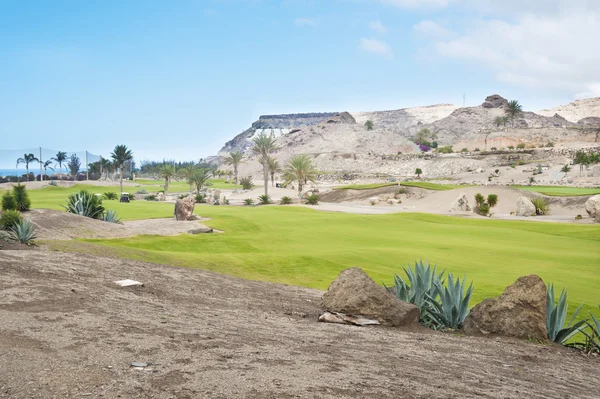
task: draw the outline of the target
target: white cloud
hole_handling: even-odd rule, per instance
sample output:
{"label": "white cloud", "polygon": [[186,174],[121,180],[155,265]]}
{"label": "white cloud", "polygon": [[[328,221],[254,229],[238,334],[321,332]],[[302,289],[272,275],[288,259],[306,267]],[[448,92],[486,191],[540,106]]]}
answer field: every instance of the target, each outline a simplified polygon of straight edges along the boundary
{"label": "white cloud", "polygon": [[381,3],[403,8],[442,8],[446,7],[456,0],[377,0]]}
{"label": "white cloud", "polygon": [[[430,21],[423,21],[413,27],[416,33],[430,33],[431,42],[429,47],[438,56],[460,60],[481,65],[493,72],[499,81],[520,86],[557,90],[575,96],[600,96],[600,53],[595,39],[600,37],[600,7],[592,7],[597,1],[575,0],[532,0],[527,4],[535,3],[542,8],[547,6],[552,10],[562,10],[558,13],[550,12],[547,8],[545,13],[515,13],[509,20],[497,15],[491,18],[479,18],[462,32],[444,32],[444,28]],[[477,3],[480,7],[498,2],[483,0]],[[576,7],[568,7],[572,2]],[[517,0],[505,0],[513,3]]]}
{"label": "white cloud", "polygon": [[444,37],[449,36],[452,32],[439,24],[433,21],[429,20],[423,20],[413,26],[414,31],[421,36],[435,38],[440,38]]}
{"label": "white cloud", "polygon": [[316,23],[310,19],[308,18],[296,18],[295,21],[295,25],[298,26],[302,27],[303,26],[308,26],[315,27],[316,25]]}
{"label": "white cloud", "polygon": [[392,52],[390,47],[386,42],[374,39],[362,38],[360,39],[359,48],[361,50],[379,55],[388,57],[392,55]]}
{"label": "white cloud", "polygon": [[379,33],[384,34],[388,31],[387,30],[383,24],[378,20],[376,21],[371,21],[369,24],[369,28]]}

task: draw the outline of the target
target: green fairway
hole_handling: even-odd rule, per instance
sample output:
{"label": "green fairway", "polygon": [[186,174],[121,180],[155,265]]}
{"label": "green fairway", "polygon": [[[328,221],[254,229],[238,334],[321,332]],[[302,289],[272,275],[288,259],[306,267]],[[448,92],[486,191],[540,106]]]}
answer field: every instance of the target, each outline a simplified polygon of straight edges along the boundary
{"label": "green fairway", "polygon": [[336,190],[365,190],[374,189],[391,186],[397,186],[398,184],[399,183],[388,182],[386,183],[374,183],[370,184],[350,185],[333,188]]}
{"label": "green fairway", "polygon": [[573,187],[551,186],[511,186],[521,190],[533,192],[537,192],[545,195],[552,196],[584,196],[600,194],[600,188],[585,188]]}
{"label": "green fairway", "polygon": [[[149,191],[157,191],[162,189],[164,185],[164,180],[144,179],[138,179],[134,182],[143,186]],[[169,183],[169,192],[188,192],[190,188],[188,182],[180,180],[176,180]],[[209,179],[210,188],[223,189],[234,189],[234,183],[228,183],[223,179]]]}
{"label": "green fairway", "polygon": [[363,215],[322,212],[298,207],[232,207],[198,206],[197,213],[213,219],[207,225],[223,230],[223,234],[199,235],[183,235],[175,237],[142,236],[129,239],[107,240],[88,240],[84,242],[58,243],[56,249],[106,254],[106,245],[118,256],[152,262],[165,263],[211,270],[245,278],[325,289],[342,269],[358,265],[377,281],[391,284],[394,272],[402,273],[402,267],[415,260],[428,260],[460,276],[464,274],[475,282],[474,302],[498,295],[519,276],[538,273],[547,283],[552,282],[559,288],[568,287],[571,312],[581,301],[586,303],[585,311],[597,309],[600,296],[600,226],[510,221],[477,220],[422,214]]}
{"label": "green fairway", "polygon": [[403,182],[399,184],[403,185],[402,186],[422,188],[425,189],[439,191],[450,190],[454,189],[468,187],[472,185],[443,184],[441,184],[426,182]]}

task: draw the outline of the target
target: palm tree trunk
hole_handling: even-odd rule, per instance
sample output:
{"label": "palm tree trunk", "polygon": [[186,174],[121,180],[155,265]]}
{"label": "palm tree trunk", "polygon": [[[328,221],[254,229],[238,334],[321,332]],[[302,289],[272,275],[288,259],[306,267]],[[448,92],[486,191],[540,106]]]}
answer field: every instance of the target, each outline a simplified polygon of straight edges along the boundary
{"label": "palm tree trunk", "polygon": [[123,193],[123,177],[122,175],[123,165],[120,165],[119,169],[120,187],[121,197]]}
{"label": "palm tree trunk", "polygon": [[263,164],[264,186],[264,190],[265,194],[266,197],[268,194],[268,181],[269,181],[267,165],[265,159],[265,162]]}
{"label": "palm tree trunk", "polygon": [[164,192],[165,190],[164,194],[166,195],[168,190],[169,184],[168,179],[169,181],[168,176],[166,179],[165,177]]}
{"label": "palm tree trunk", "polygon": [[299,180],[298,189],[298,194],[299,200],[301,203],[302,195],[302,188],[303,188],[301,180]]}
{"label": "palm tree trunk", "polygon": [[63,163],[59,162],[59,180],[62,180],[62,164]]}
{"label": "palm tree trunk", "polygon": [[271,176],[272,187],[276,187],[274,185],[274,174],[276,173],[272,172],[271,175]]}
{"label": "palm tree trunk", "polygon": [[234,187],[235,191],[237,191],[238,177],[238,169],[237,165],[234,165]]}

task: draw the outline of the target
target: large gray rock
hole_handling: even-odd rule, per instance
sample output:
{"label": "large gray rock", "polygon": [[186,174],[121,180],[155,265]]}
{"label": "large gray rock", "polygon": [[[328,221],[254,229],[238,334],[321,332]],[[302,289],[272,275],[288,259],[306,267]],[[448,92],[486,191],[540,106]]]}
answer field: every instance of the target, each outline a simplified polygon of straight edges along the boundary
{"label": "large gray rock", "polygon": [[177,220],[182,221],[195,220],[196,216],[193,213],[195,205],[195,198],[191,196],[188,196],[182,199],[177,199],[175,204],[174,213]]}
{"label": "large gray rock", "polygon": [[521,197],[517,199],[516,208],[516,215],[519,216],[535,216],[536,214],[536,210],[535,206],[531,200],[529,198],[525,197]]}
{"label": "large gray rock", "polygon": [[414,327],[418,326],[419,310],[415,305],[398,300],[383,287],[377,284],[363,271],[357,267],[343,270],[332,283],[327,291],[323,296],[322,305],[324,309],[335,312],[354,314],[376,319],[383,324],[393,326]]}
{"label": "large gray rock", "polygon": [[453,202],[451,210],[453,212],[468,212],[472,210],[472,209],[468,202],[468,198],[466,194],[462,194]]}
{"label": "large gray rock", "polygon": [[480,335],[495,334],[516,337],[525,339],[532,338],[543,340],[547,339],[546,318],[546,285],[538,275],[529,275],[517,279],[515,283],[505,289],[504,293],[499,298],[488,298],[474,307],[465,320],[463,328],[466,335]]}
{"label": "large gray rock", "polygon": [[585,207],[586,211],[590,217],[595,218],[597,218],[600,213],[600,194],[590,197],[585,203]]}

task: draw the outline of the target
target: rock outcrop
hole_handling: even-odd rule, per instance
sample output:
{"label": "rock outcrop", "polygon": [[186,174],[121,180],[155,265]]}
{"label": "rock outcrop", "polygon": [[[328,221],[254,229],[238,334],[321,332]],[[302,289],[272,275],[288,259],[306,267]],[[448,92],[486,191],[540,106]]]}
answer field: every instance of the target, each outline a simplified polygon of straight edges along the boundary
{"label": "rock outcrop", "polygon": [[472,207],[469,205],[467,195],[465,194],[461,194],[454,202],[452,205],[451,211],[454,212],[468,212],[472,210]]}
{"label": "rock outcrop", "polygon": [[535,206],[531,200],[529,198],[525,197],[521,197],[517,199],[516,208],[516,213],[515,211],[516,216],[535,216],[536,214],[536,210]]}
{"label": "rock outcrop", "polygon": [[195,198],[191,196],[188,196],[182,199],[177,199],[175,204],[174,213],[176,220],[182,221],[195,220],[196,216],[193,213],[195,205]]}
{"label": "rock outcrop", "polygon": [[417,327],[419,318],[419,310],[415,305],[398,300],[383,287],[377,284],[360,268],[355,267],[342,271],[332,283],[327,292],[323,296],[322,305],[324,309],[335,312],[348,313],[373,318],[388,326]]}
{"label": "rock outcrop", "polygon": [[600,216],[600,193],[599,195],[595,195],[589,198],[585,203],[585,207],[586,211],[591,218],[596,218],[597,220]]}
{"label": "rock outcrop", "polygon": [[506,108],[508,105],[508,101],[500,95],[495,94],[487,97],[482,105],[483,108]]}
{"label": "rock outcrop", "polygon": [[468,335],[480,335],[495,334],[526,339],[531,338],[542,340],[547,340],[546,317],[546,285],[538,275],[529,275],[517,279],[515,283],[505,289],[504,293],[499,298],[489,298],[475,306],[465,320],[463,330]]}

